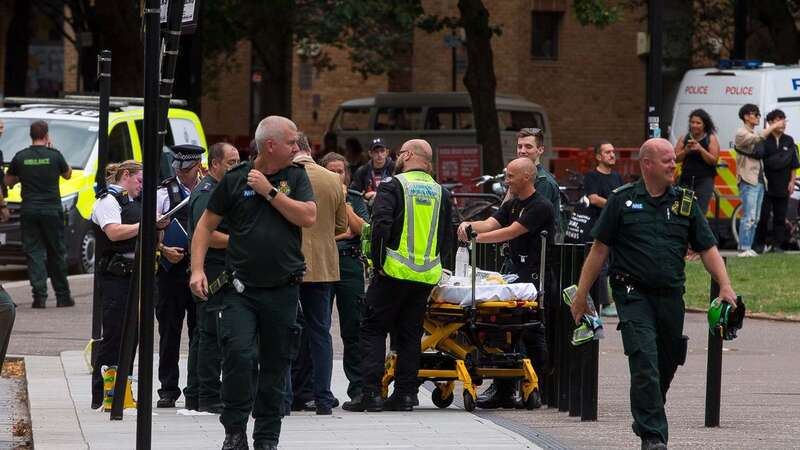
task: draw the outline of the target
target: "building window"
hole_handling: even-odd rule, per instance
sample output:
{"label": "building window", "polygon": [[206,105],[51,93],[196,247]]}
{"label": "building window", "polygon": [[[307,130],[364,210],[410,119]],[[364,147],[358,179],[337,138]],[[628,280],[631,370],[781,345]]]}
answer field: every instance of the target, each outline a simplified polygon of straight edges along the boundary
{"label": "building window", "polygon": [[563,12],[554,12],[532,11],[532,37],[531,46],[532,58],[536,60],[558,60],[558,46],[559,28],[561,20],[563,16]]}

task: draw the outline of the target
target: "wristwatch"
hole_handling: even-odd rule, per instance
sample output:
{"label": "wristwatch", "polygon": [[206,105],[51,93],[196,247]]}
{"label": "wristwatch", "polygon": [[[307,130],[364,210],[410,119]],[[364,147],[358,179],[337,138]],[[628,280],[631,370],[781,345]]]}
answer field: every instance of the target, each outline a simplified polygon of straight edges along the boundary
{"label": "wristwatch", "polygon": [[273,186],[270,191],[268,191],[266,198],[268,201],[272,201],[278,194],[279,193],[278,189]]}

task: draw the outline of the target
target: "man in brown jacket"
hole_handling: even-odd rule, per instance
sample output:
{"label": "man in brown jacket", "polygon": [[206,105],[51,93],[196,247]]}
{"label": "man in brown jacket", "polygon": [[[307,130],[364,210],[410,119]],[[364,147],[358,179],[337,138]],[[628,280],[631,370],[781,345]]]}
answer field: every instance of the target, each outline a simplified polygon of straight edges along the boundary
{"label": "man in brown jacket", "polygon": [[739,230],[739,257],[747,257],[758,256],[752,247],[756,229],[759,219],[765,188],[765,180],[762,159],[763,155],[757,151],[757,145],[761,142],[775,130],[784,126],[784,120],[777,120],[764,129],[759,130],[755,129],[760,123],[761,115],[757,106],[753,104],[746,104],[740,107],[739,116],[744,125],[736,131],[735,140],[738,185],[743,212]]}
{"label": "man in brown jacket", "polygon": [[[300,288],[300,301],[302,316],[298,315],[298,321],[304,328],[300,351],[293,364],[292,389],[287,390],[287,406],[296,406],[292,409],[314,409],[318,415],[329,415],[338,404],[330,389],[333,359],[332,337],[330,333],[332,308],[330,291],[333,283],[340,280],[338,251],[334,236],[346,232],[348,224],[344,194],[339,176],[318,165],[313,160],[307,138],[300,133],[298,140],[299,152],[293,162],[304,166],[312,186],[317,207],[317,221],[312,227],[303,229],[302,251],[305,258],[306,272]],[[307,402],[303,391],[310,380],[313,392],[313,402]]]}

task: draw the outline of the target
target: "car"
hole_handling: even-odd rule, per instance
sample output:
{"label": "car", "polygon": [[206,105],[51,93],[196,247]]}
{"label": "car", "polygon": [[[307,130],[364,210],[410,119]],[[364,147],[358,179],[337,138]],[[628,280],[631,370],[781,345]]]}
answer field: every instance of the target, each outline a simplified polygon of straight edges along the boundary
{"label": "car", "polygon": [[[99,108],[97,98],[82,97],[78,99],[68,97],[63,99],[5,98],[5,105],[14,104],[0,109],[0,119],[5,123],[5,131],[0,139],[0,145],[6,165],[21,150],[30,145],[29,128],[32,121],[41,120],[47,121],[53,146],[59,150],[73,169],[72,177],[68,180],[60,179],[60,193],[66,219],[67,260],[71,273],[91,273],[94,268],[94,247],[95,239],[90,220],[95,198],[95,177],[98,161]],[[109,116],[108,163],[131,159],[142,160],[143,105],[141,99],[112,97]],[[168,160],[169,146],[180,144],[195,144],[207,149],[204,132],[198,116],[189,110],[171,107],[168,112],[169,124],[161,160]],[[9,189],[7,201],[11,216],[10,222],[0,224],[0,264],[27,264],[22,247],[19,221],[20,187],[18,183],[13,189]],[[162,164],[162,178],[169,176]],[[174,105],[186,105],[177,100]]]}

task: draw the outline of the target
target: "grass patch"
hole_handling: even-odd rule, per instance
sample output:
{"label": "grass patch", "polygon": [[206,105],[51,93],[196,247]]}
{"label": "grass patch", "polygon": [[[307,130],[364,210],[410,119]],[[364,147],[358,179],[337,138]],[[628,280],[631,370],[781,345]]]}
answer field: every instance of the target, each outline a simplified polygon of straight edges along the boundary
{"label": "grass patch", "polygon": [[[748,311],[784,316],[800,316],[800,264],[800,255],[768,254],[753,258],[727,257],[728,272],[736,293],[742,296]],[[707,308],[710,282],[710,277],[699,260],[686,263],[686,287],[685,302],[688,307]]]}

